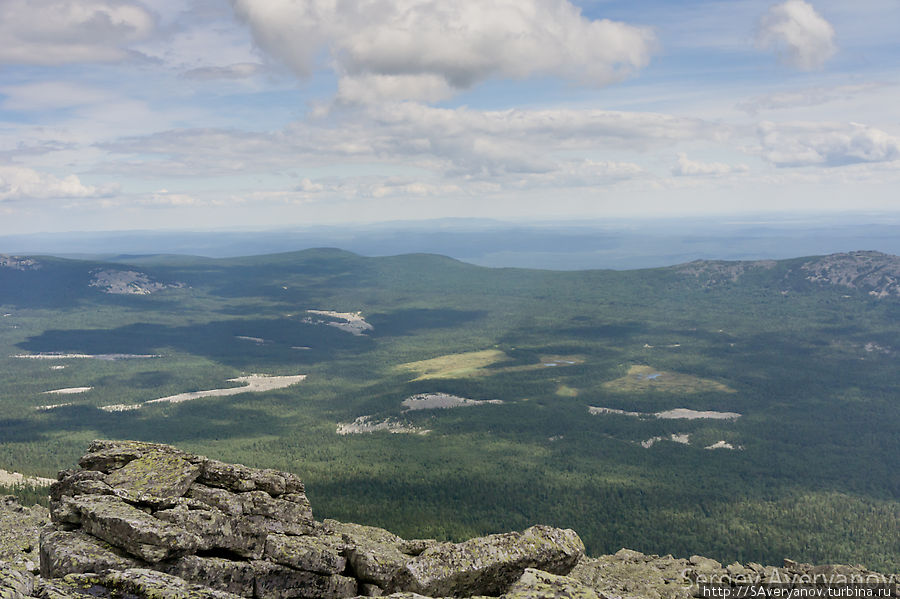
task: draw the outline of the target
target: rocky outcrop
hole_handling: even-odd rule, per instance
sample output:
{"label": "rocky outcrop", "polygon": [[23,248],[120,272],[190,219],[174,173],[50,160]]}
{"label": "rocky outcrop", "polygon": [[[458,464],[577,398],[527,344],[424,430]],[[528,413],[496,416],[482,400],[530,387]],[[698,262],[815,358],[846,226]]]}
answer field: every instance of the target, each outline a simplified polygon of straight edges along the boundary
{"label": "rocky outcrop", "polygon": [[34,596],[63,598],[84,596],[187,597],[212,597],[341,599],[361,595],[416,593],[438,596],[499,595],[511,588],[529,568],[552,575],[566,575],[584,554],[584,546],[575,532],[539,525],[522,532],[493,535],[456,544],[424,540],[405,540],[381,528],[331,521],[315,521],[302,481],[293,474],[229,464],[187,453],[170,446],[135,442],[95,441],[79,463],[80,469],[62,472],[50,490],[52,524],[44,529],[40,538],[41,578],[31,586]]}
{"label": "rocky outcrop", "polygon": [[[0,556],[0,599],[70,599],[90,597],[113,599],[339,599],[361,596],[388,596],[398,599],[430,597],[503,597],[507,599],[686,599],[697,596],[700,582],[784,582],[800,576],[868,576],[873,574],[861,567],[805,565],[786,560],[782,567],[733,564],[724,567],[714,560],[695,556],[688,559],[651,556],[628,550],[594,559],[585,556],[583,543],[574,531],[537,525],[520,532],[496,534],[451,544],[425,539],[405,540],[381,528],[328,520],[315,521],[301,481],[293,474],[222,463],[163,445],[133,442],[95,441],[76,470],[63,471],[51,488],[51,523],[41,508],[24,509],[8,500],[0,506],[0,525],[0,538],[18,540],[6,543]],[[39,546],[40,573],[26,557]]]}

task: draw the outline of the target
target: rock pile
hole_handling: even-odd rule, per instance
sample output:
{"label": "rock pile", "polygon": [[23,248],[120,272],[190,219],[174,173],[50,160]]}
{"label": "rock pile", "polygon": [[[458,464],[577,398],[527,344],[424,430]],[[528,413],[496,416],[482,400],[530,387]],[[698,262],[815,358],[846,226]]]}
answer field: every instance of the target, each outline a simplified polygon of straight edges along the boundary
{"label": "rock pile", "polygon": [[[810,566],[787,561],[783,568],[735,564],[723,568],[717,561],[694,556],[689,561],[625,551],[595,559],[585,557],[582,542],[574,531],[536,525],[524,531],[492,535],[454,544],[422,539],[405,540],[383,529],[331,520],[315,521],[302,483],[294,474],[222,463],[163,445],[136,442],[94,441],[76,470],[63,471],[51,488],[51,522],[38,531],[46,516],[37,508],[27,510],[9,502],[0,505],[0,538],[15,540],[0,546],[0,599],[70,599],[90,597],[113,599],[330,599],[389,595],[396,598],[502,596],[506,599],[686,599],[697,594],[696,581],[755,575],[759,578],[810,572],[868,573],[861,568]],[[40,576],[33,561],[39,533]]]}

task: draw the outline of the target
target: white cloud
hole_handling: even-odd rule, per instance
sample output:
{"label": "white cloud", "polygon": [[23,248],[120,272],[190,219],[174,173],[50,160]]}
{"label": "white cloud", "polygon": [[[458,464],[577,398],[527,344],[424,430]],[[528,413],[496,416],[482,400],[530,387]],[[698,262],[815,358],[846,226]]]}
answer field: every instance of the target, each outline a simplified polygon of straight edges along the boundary
{"label": "white cloud", "polygon": [[308,166],[370,164],[389,165],[402,169],[420,169],[448,178],[468,180],[504,179],[577,172],[579,177],[595,180],[634,174],[622,155],[689,140],[718,140],[730,135],[729,128],[699,120],[662,114],[570,109],[482,111],[465,108],[442,109],[411,103],[401,103],[373,109],[340,112],[340,120],[325,119],[296,122],[281,131],[271,133],[213,129],[178,130],[124,139],[102,147],[122,157],[133,155],[141,161],[118,160],[103,167],[107,171],[145,175],[203,176],[255,172],[290,172],[301,164]]}
{"label": "white cloud", "polygon": [[768,13],[762,17],[756,39],[757,47],[764,49],[774,49],[780,60],[790,66],[803,70],[814,70],[822,68],[825,62],[836,53],[835,31],[831,24],[820,15],[812,5],[802,0],[788,0],[782,3],[772,6]]}
{"label": "white cloud", "polygon": [[[600,86],[623,79],[647,64],[656,41],[651,30],[608,20],[589,21],[567,0],[453,0],[361,0],[349,3],[330,0],[231,0],[237,15],[249,25],[257,44],[300,76],[310,76],[323,50],[331,54],[332,66],[342,79],[342,99],[346,101],[375,100],[382,98],[432,100],[493,77],[524,78],[534,75],[561,76],[584,84]],[[360,92],[366,84],[373,84],[367,96]]]}
{"label": "white cloud", "polygon": [[102,90],[78,84],[61,81],[44,81],[35,83],[0,87],[0,92],[5,98],[2,102],[2,108],[6,110],[23,111],[41,111],[89,105],[110,100],[110,94]]}
{"label": "white cloud", "polygon": [[16,166],[0,166],[0,201],[36,199],[53,199],[97,197],[110,194],[117,189],[113,186],[101,188],[82,184],[77,175],[69,175],[61,179],[49,174],[39,172],[29,168]]}
{"label": "white cloud", "polygon": [[737,108],[753,115],[764,110],[779,110],[795,108],[803,108],[820,105],[842,100],[848,100],[861,95],[869,96],[877,90],[888,86],[877,81],[853,85],[843,85],[831,87],[816,87],[787,92],[772,93],[748,99],[737,104]]}
{"label": "white cloud", "polygon": [[264,70],[264,66],[257,63],[243,62],[245,63],[237,63],[225,66],[201,67],[191,69],[183,73],[184,78],[205,81],[205,80],[228,79],[244,79],[252,77]]}
{"label": "white cloud", "polygon": [[719,162],[703,162],[691,160],[683,153],[679,153],[677,163],[672,169],[672,174],[676,176],[720,176],[736,172],[745,172],[750,169],[745,165],[740,165],[734,166]]}
{"label": "white cloud", "polygon": [[874,163],[900,160],[900,139],[879,129],[856,123],[843,124],[831,123],[790,123],[778,124],[763,121],[757,129],[764,157],[776,166],[842,166],[857,163]]}
{"label": "white cloud", "polygon": [[106,0],[3,0],[0,4],[0,63],[16,64],[53,65],[86,62],[103,62],[120,60],[128,56],[127,45],[147,37],[154,30],[154,19],[146,9],[134,2]]}

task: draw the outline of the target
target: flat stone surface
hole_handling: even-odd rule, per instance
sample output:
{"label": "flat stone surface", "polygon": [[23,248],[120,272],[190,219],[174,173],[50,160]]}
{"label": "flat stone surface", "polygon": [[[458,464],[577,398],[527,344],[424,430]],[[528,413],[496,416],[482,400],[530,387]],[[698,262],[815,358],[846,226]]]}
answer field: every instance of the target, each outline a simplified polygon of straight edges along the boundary
{"label": "flat stone surface", "polygon": [[195,552],[201,543],[200,538],[178,526],[162,521],[143,511],[129,505],[116,497],[104,496],[79,496],[70,500],[75,508],[80,512],[84,531],[126,551],[131,555],[149,562],[158,562],[172,557]]}
{"label": "flat stone surface", "polygon": [[391,586],[396,590],[404,590],[432,596],[501,595],[530,567],[558,574],[567,574],[584,554],[584,545],[575,531],[536,525],[520,533],[515,532],[487,536],[456,544],[439,545],[426,550],[419,556],[411,559],[398,574]]}
{"label": "flat stone surface", "polygon": [[176,455],[154,451],[149,451],[107,475],[105,482],[115,489],[116,494],[131,501],[148,502],[177,498],[183,496],[200,474],[201,468]]}
{"label": "flat stone surface", "polygon": [[347,561],[339,552],[326,542],[316,537],[310,536],[290,536],[270,534],[266,540],[265,551],[265,557],[273,562],[300,570],[324,574],[338,574],[344,571]]}
{"label": "flat stone surface", "polygon": [[56,578],[75,573],[94,572],[110,569],[122,569],[141,566],[139,561],[129,557],[105,542],[81,531],[66,531],[44,530],[40,540],[40,568],[41,576],[47,578]]}

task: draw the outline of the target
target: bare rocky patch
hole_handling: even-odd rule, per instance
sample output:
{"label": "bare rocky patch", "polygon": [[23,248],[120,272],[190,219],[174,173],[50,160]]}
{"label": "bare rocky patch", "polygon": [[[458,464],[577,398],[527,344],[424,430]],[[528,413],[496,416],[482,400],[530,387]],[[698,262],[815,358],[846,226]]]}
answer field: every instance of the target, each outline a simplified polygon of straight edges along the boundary
{"label": "bare rocky patch", "polygon": [[162,283],[152,279],[145,273],[129,270],[117,270],[103,269],[92,272],[93,276],[89,286],[101,289],[104,293],[120,295],[149,295],[170,288],[180,288],[185,286],[181,283],[169,284]]}
{"label": "bare rocky patch", "polygon": [[361,416],[349,423],[338,423],[336,430],[337,435],[365,434],[369,434],[377,432],[385,432],[399,434],[412,434],[425,435],[432,431],[393,419],[375,420],[373,416]]}
{"label": "bare rocky patch", "polygon": [[425,393],[415,395],[406,399],[401,403],[405,411],[423,410],[444,409],[449,409],[463,407],[471,407],[490,404],[500,404],[505,403],[501,400],[475,400],[443,393]]}
{"label": "bare rocky patch", "polygon": [[36,260],[29,258],[0,254],[0,268],[23,271],[30,270],[35,270],[41,268],[41,264]]}
{"label": "bare rocky patch", "polygon": [[73,387],[71,388],[65,388],[47,391],[43,392],[45,394],[68,395],[73,394],[78,394],[85,393],[92,390],[94,387]]}
{"label": "bare rocky patch", "polygon": [[311,315],[302,319],[302,323],[331,326],[355,336],[362,336],[368,331],[374,330],[374,327],[364,319],[361,312],[340,312],[328,310],[311,310],[306,311]]}

